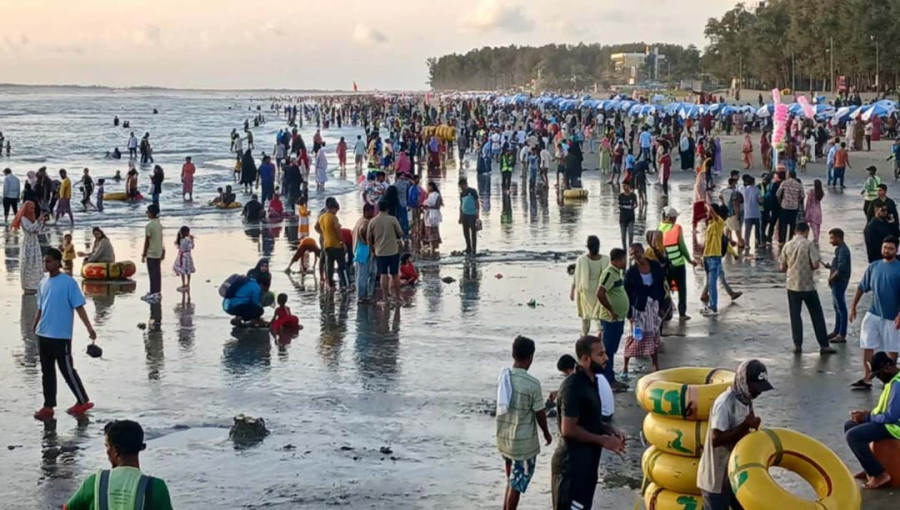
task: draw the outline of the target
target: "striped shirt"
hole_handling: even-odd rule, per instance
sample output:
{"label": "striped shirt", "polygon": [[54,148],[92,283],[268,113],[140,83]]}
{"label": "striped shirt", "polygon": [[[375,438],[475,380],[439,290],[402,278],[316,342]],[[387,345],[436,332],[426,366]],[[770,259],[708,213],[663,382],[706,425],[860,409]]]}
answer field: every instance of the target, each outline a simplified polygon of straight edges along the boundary
{"label": "striped shirt", "polygon": [[512,392],[507,413],[496,417],[496,437],[498,449],[504,457],[513,460],[528,460],[536,457],[540,450],[538,435],[538,427],[535,414],[545,409],[545,401],[542,395],[540,382],[523,368],[510,368],[510,376]]}
{"label": "striped shirt", "polygon": [[790,178],[783,182],[779,188],[777,195],[780,201],[781,208],[787,210],[799,210],[804,193],[802,184],[795,179]]}

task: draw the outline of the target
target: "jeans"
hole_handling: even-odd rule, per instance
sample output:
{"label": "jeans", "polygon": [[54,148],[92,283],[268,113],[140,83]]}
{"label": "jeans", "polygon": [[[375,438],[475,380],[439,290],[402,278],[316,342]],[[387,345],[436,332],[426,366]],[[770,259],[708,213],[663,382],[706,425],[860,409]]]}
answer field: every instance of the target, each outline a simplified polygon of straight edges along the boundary
{"label": "jeans", "polygon": [[849,447],[858,460],[867,474],[874,477],[878,476],[884,473],[884,468],[875,457],[870,448],[870,443],[881,440],[895,440],[884,425],[879,423],[866,423],[858,424],[852,421],[847,421],[844,426],[845,437]]}
{"label": "jeans", "polygon": [[801,347],[803,342],[803,324],[801,314],[802,304],[806,304],[814,329],[816,337],[821,348],[829,347],[823,310],[818,295],[817,291],[796,291],[788,290],[788,300],[793,342],[796,347]]}
{"label": "jeans", "polygon": [[371,255],[366,263],[356,263],[356,271],[357,293],[359,299],[367,299],[372,298],[374,293],[376,269],[375,266],[374,259]]}
{"label": "jeans", "polygon": [[463,233],[466,245],[466,253],[474,256],[477,252],[477,234],[475,227],[477,217],[474,215],[461,214]]}
{"label": "jeans", "polygon": [[403,232],[403,238],[408,239],[410,230],[409,219],[409,215],[407,207],[401,206],[397,206],[397,218],[400,224],[401,228]]}
{"label": "jeans", "polygon": [[830,186],[834,183],[835,179],[834,172],[834,168],[833,163],[828,163],[827,166],[827,185]]}
{"label": "jeans", "polygon": [[263,182],[261,188],[260,202],[264,204],[268,201],[272,199],[274,194],[274,182]]}
{"label": "jeans", "polygon": [[731,487],[729,478],[725,476],[721,493],[710,493],[702,490],[703,510],[744,510],[738,501]]}
{"label": "jeans", "polygon": [[686,280],[686,274],[687,262],[686,262],[680,266],[670,266],[669,271],[669,279],[675,281],[678,291],[678,311],[680,316],[685,316],[687,303],[686,294],[687,289]]}
{"label": "jeans", "polygon": [[849,282],[844,282],[836,281],[831,285],[831,290],[835,315],[835,327],[833,331],[837,334],[843,336],[847,335],[848,323],[848,312],[846,300],[846,292]]}
{"label": "jeans", "polygon": [[54,408],[57,404],[57,382],[55,365],[59,365],[59,370],[70,389],[75,396],[79,404],[83,404],[89,401],[88,397],[78,374],[74,369],[71,351],[72,339],[63,339],[49,338],[38,336],[39,352],[42,374],[42,385],[44,400],[44,407]]}
{"label": "jeans", "polygon": [[764,210],[763,213],[763,235],[767,242],[772,242],[775,231],[775,226],[777,222],[778,217],[777,210]]}
{"label": "jeans", "polygon": [[150,294],[159,294],[161,291],[161,259],[147,257],[146,262],[150,283]]}
{"label": "jeans", "polygon": [[244,303],[232,307],[225,312],[244,321],[248,321],[260,319],[264,314],[264,308],[258,304],[250,303]]}
{"label": "jeans", "polygon": [[157,207],[159,207],[159,192],[157,192],[155,187],[154,190],[152,194],[152,204],[156,206]]}
{"label": "jeans", "polygon": [[705,264],[708,275],[707,278],[707,290],[709,297],[709,308],[714,311],[717,311],[718,298],[717,285],[721,268],[721,257],[711,256],[704,259]]}
{"label": "jeans", "polygon": [[840,181],[840,186],[844,188],[844,181],[845,167],[835,167],[833,171],[833,183],[836,187],[838,185],[838,181]]}
{"label": "jeans", "polygon": [[501,185],[501,190],[505,191],[510,189],[511,182],[512,172],[508,171],[504,171],[500,173],[502,178]]}
{"label": "jeans", "polygon": [[614,363],[615,355],[619,347],[620,341],[624,331],[625,321],[621,320],[614,322],[601,321],[602,339],[608,356],[608,360],[604,368],[603,374],[611,385],[615,382]]}
{"label": "jeans", "polygon": [[799,211],[797,210],[781,209],[778,218],[778,226],[779,242],[783,244],[787,242],[794,235]]}
{"label": "jeans", "polygon": [[755,227],[756,233],[757,245],[760,246],[763,244],[763,239],[761,222],[761,218],[744,218],[744,242],[745,246],[750,247],[751,232]]}
{"label": "jeans", "polygon": [[620,230],[623,248],[627,252],[629,248],[633,242],[634,236],[634,220],[630,220],[625,223],[620,223]]}
{"label": "jeans", "polygon": [[18,198],[13,198],[3,197],[3,202],[4,214],[7,218],[11,209],[14,216],[18,213]]}
{"label": "jeans", "polygon": [[343,247],[337,248],[325,248],[326,273],[327,281],[329,286],[333,285],[333,278],[335,270],[335,263],[337,267],[340,288],[343,289],[349,286],[346,264],[345,253]]}

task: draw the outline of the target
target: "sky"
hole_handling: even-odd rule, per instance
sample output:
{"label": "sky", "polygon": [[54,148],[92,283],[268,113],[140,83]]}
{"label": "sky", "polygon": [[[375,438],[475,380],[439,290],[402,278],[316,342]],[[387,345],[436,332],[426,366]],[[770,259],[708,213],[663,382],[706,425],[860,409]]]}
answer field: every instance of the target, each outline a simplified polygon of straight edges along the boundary
{"label": "sky", "polygon": [[351,89],[355,80],[361,90],[423,90],[427,88],[427,58],[485,46],[596,43],[608,44],[641,41],[704,45],[703,29],[708,18],[722,16],[737,0],[568,0],[562,3],[533,0],[382,0],[378,1],[352,0],[257,2],[250,0],[0,0],[0,82],[31,84],[62,84],[227,89],[279,88],[296,89]]}

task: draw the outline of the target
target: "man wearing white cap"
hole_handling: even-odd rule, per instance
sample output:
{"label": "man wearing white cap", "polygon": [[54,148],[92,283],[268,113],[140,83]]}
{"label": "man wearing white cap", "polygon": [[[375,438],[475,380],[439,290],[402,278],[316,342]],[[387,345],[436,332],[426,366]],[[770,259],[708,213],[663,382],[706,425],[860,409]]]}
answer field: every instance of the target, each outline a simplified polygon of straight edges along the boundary
{"label": "man wearing white cap", "polygon": [[667,278],[675,283],[678,293],[678,308],[680,320],[684,321],[691,319],[686,313],[687,300],[686,295],[687,288],[686,279],[686,263],[696,265],[685,243],[682,228],[676,221],[679,212],[672,207],[665,207],[663,211],[663,218],[657,229],[663,234],[663,244],[670,262]]}

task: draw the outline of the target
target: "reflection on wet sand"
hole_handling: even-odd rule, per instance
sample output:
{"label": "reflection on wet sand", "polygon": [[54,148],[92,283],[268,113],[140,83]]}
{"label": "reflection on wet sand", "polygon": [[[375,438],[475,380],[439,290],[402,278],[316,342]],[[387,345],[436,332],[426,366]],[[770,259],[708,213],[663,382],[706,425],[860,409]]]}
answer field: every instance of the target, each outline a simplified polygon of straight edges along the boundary
{"label": "reflection on wet sand", "polygon": [[164,366],[164,348],[162,322],[162,307],[161,303],[157,302],[150,305],[150,317],[144,337],[147,370],[149,379],[154,380],[160,379]]}
{"label": "reflection on wet sand", "polygon": [[39,374],[38,364],[39,360],[39,353],[37,337],[33,328],[34,321],[37,311],[37,298],[35,294],[21,296],[20,323],[20,331],[24,348],[21,355],[18,359],[19,364],[25,368],[27,374]]}
{"label": "reflection on wet sand", "polygon": [[[322,292],[319,297],[320,313],[320,339],[318,347],[318,353],[330,370],[336,370],[339,366],[342,344],[347,331],[347,320],[350,301],[355,298],[353,293],[342,294],[336,293]],[[335,301],[339,301],[337,313]]]}
{"label": "reflection on wet sand", "polygon": [[229,375],[253,375],[268,371],[271,364],[271,345],[269,329],[235,328],[231,332],[231,338],[224,344],[223,359],[223,366]]}
{"label": "reflection on wet sand", "polygon": [[101,325],[108,321],[112,315],[115,302],[116,296],[123,295],[133,294],[137,286],[136,282],[130,280],[124,281],[94,281],[84,280],[81,285],[84,295],[92,300],[95,306],[95,312],[93,320],[95,325]]}
{"label": "reflection on wet sand", "polygon": [[194,317],[195,307],[191,300],[190,291],[182,293],[181,302],[175,306],[174,311],[177,316],[179,321],[178,330],[178,342],[183,350],[190,351],[193,346],[195,335]]}
{"label": "reflection on wet sand", "polygon": [[460,292],[460,304],[463,317],[473,314],[477,311],[480,298],[481,272],[477,263],[473,261],[471,261],[464,264],[462,277],[459,282]]}
{"label": "reflection on wet sand", "polygon": [[398,361],[400,346],[400,324],[401,310],[400,306],[362,306],[357,309],[356,327],[357,331],[354,358],[357,368],[365,386],[381,386],[394,380],[395,376],[399,374]]}

